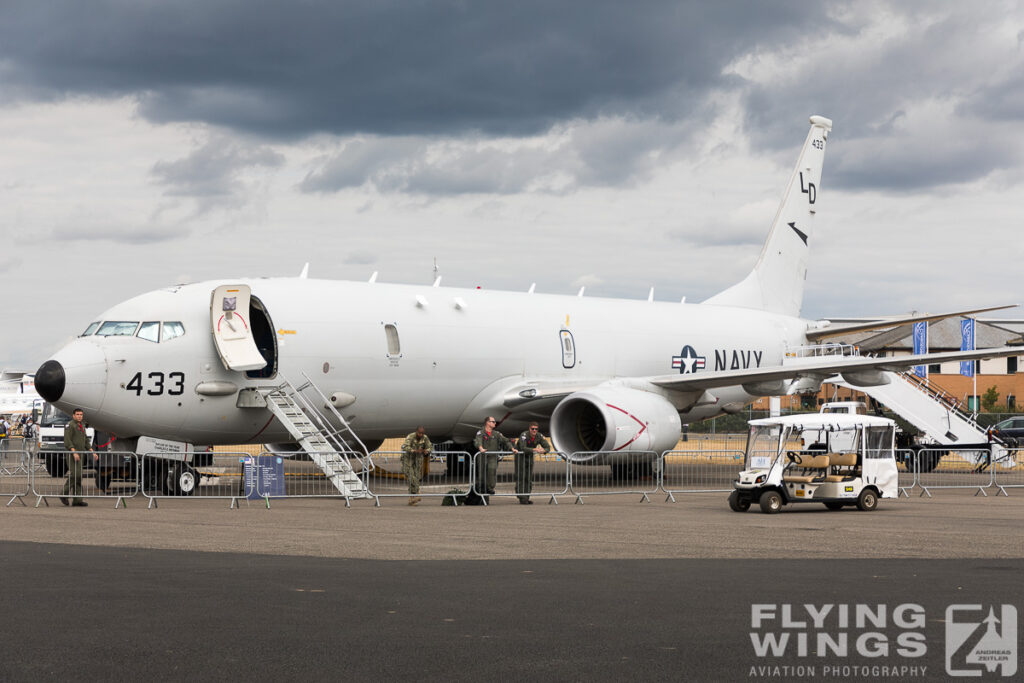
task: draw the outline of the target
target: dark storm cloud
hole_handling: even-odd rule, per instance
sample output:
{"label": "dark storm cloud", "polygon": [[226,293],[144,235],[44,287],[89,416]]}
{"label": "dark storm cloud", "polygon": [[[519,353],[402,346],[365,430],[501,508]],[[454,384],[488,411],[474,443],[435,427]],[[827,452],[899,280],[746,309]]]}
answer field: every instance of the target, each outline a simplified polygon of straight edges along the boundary
{"label": "dark storm cloud", "polygon": [[199,121],[286,138],[316,133],[444,134],[475,130],[490,134],[535,134],[566,118],[629,114],[656,115],[664,101],[671,101],[671,116],[684,117],[707,90],[723,83],[722,69],[741,50],[801,37],[806,26],[827,26],[823,4],[784,0],[754,3],[653,0],[625,3],[618,0],[530,0],[490,3],[393,1],[264,3],[184,0],[172,3],[59,0],[45,3],[15,0],[0,8],[0,71],[5,99],[57,99],[70,95],[137,95],[142,115],[153,121]]}
{"label": "dark storm cloud", "polygon": [[[1024,84],[1019,69],[1000,77],[1000,70],[1019,60],[1019,36],[1000,30],[1007,17],[999,12],[978,12],[973,5],[907,2],[886,7],[889,18],[855,16],[834,20],[828,49],[809,47],[780,79],[751,84],[743,90],[747,129],[755,147],[764,150],[789,150],[808,113],[823,114],[836,122],[823,182],[840,189],[875,189],[912,192],[973,181],[1020,162],[1019,149],[997,139],[987,121],[1024,117]],[[871,20],[904,28],[872,39],[865,36]]]}

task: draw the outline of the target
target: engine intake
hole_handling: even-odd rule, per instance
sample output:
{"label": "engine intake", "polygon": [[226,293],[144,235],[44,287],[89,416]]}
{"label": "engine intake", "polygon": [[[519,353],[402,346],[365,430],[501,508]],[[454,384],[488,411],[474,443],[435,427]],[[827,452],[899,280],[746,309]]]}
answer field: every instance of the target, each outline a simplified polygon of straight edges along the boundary
{"label": "engine intake", "polygon": [[666,399],[655,393],[634,389],[615,387],[602,387],[592,390],[576,392],[563,399],[554,409],[551,419],[551,435],[553,444],[557,450],[565,454],[602,451],[626,454],[640,452],[661,452],[673,448],[680,438],[681,422],[677,409]]}

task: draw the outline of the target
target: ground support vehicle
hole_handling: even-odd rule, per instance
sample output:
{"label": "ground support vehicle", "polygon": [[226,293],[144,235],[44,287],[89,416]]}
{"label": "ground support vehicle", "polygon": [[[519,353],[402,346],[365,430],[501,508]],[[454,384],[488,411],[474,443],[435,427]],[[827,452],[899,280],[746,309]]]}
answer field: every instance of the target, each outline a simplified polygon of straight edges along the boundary
{"label": "ground support vehicle", "polygon": [[[898,471],[895,456],[895,422],[886,418],[865,415],[817,413],[751,420],[746,452],[745,469],[739,474],[729,498],[730,509],[739,512],[746,511],[756,502],[764,513],[777,513],[785,505],[799,503],[820,503],[830,510],[838,510],[845,506],[855,506],[864,512],[876,509],[879,498],[896,498],[898,494]],[[801,435],[809,431],[817,432],[823,439],[824,450],[801,450]]]}

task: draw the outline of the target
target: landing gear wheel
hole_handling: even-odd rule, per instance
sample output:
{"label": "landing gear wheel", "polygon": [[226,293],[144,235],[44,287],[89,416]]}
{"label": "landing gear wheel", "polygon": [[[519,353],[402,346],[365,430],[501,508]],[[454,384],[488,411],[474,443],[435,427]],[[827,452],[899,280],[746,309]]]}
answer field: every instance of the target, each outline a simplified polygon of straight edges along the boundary
{"label": "landing gear wheel", "polygon": [[187,465],[177,464],[176,465],[167,467],[164,482],[164,490],[168,495],[181,496],[189,496],[195,493],[199,480],[199,475],[193,468]]}
{"label": "landing gear wheel", "polygon": [[759,502],[760,508],[763,513],[770,514],[778,513],[781,509],[783,504],[782,498],[780,493],[776,491],[765,491],[760,497]]}
{"label": "landing gear wheel", "polygon": [[877,509],[878,501],[877,493],[871,489],[863,489],[857,499],[857,506],[860,511],[873,511]]}
{"label": "landing gear wheel", "polygon": [[737,491],[733,491],[729,496],[728,500],[730,509],[735,512],[746,512],[749,508],[751,504],[750,498],[742,497],[742,499]]}
{"label": "landing gear wheel", "polygon": [[844,506],[844,504],[840,502],[833,502],[825,502],[824,504],[827,509],[833,511],[841,510]]}

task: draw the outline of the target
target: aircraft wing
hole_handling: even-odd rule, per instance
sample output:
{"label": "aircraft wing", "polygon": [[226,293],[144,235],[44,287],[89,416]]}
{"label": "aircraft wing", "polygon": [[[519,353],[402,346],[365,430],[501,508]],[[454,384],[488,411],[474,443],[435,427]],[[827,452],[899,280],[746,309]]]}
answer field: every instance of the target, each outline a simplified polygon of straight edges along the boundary
{"label": "aircraft wing", "polygon": [[766,383],[805,377],[825,378],[838,374],[866,377],[874,373],[904,370],[912,366],[1023,355],[1024,347],[1001,347],[990,349],[885,357],[834,356],[830,357],[796,358],[782,365],[742,370],[665,375],[643,378],[648,382],[667,389],[679,391],[691,391],[711,389],[716,387]]}
{"label": "aircraft wing", "polygon": [[860,323],[832,325],[826,321],[822,327],[808,329],[806,333],[808,340],[813,341],[842,335],[850,333],[883,329],[919,322],[933,322],[953,317],[964,317],[980,313],[1017,307],[1018,303],[984,308],[937,314],[927,314],[897,317],[885,317]]}

